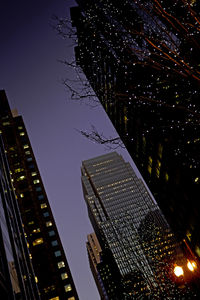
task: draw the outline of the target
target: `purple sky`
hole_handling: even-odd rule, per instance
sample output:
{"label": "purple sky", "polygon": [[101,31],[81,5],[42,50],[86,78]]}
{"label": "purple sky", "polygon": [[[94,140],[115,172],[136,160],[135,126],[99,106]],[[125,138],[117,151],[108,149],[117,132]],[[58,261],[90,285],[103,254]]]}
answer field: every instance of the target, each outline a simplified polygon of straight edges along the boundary
{"label": "purple sky", "polygon": [[[77,102],[72,102],[67,92],[61,83],[61,79],[69,75],[64,65],[58,63],[57,59],[70,59],[73,55],[72,43],[62,39],[51,29],[50,24],[52,15],[64,16],[69,13],[69,7],[74,5],[74,1],[54,0],[38,0],[20,1],[2,0],[0,6],[0,38],[1,42],[0,55],[0,89],[5,89],[11,108],[17,108],[20,115],[22,115],[25,123],[44,184],[71,270],[79,296],[81,300],[98,300],[99,296],[89,267],[85,244],[87,235],[93,231],[91,227],[82,193],[80,175],[81,161],[109,152],[103,146],[95,144],[80,135],[75,129],[89,129],[92,123],[96,128],[107,136],[117,136],[109,120],[101,107],[93,108]],[[119,151],[125,159],[131,161],[126,151],[121,149]]]}

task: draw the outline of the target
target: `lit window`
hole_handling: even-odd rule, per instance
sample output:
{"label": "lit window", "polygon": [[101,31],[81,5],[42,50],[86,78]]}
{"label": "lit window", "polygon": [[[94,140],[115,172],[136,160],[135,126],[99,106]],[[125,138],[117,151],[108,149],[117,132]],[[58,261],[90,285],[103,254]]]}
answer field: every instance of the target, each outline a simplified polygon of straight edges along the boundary
{"label": "lit window", "polygon": [[34,189],[38,192],[42,190],[43,189],[39,186]]}
{"label": "lit window", "polygon": [[158,146],[158,155],[161,159],[162,157],[163,147],[160,143]]}
{"label": "lit window", "polygon": [[47,293],[51,292],[49,291],[54,291],[56,289],[55,285],[50,285],[52,286],[46,286],[48,287],[44,288],[44,292]]}
{"label": "lit window", "polygon": [[45,203],[43,203],[39,206],[41,206],[41,210],[42,209],[47,207],[47,204]]}
{"label": "lit window", "polygon": [[37,174],[37,172],[33,172],[32,171],[31,176],[36,176]]}
{"label": "lit window", "polygon": [[54,236],[55,234],[55,232],[56,231],[52,230],[48,232],[49,237],[50,236]]}
{"label": "lit window", "polygon": [[75,300],[75,297],[71,297],[69,298],[67,299],[69,300]]}
{"label": "lit window", "polygon": [[44,212],[43,215],[44,217],[48,217],[49,216],[49,212]]}
{"label": "lit window", "polygon": [[[44,195],[38,195],[38,200],[40,200],[44,199]],[[41,188],[40,189],[41,191]],[[36,190],[37,190],[37,189],[36,188]]]}
{"label": "lit window", "polygon": [[62,261],[61,261],[57,263],[57,265],[59,269],[65,267],[65,263]]}
{"label": "lit window", "polygon": [[34,241],[33,242],[33,246],[35,246],[43,243],[43,238],[39,238]]}
{"label": "lit window", "polygon": [[165,173],[165,180],[168,181],[169,179],[169,177],[168,173]]}
{"label": "lit window", "polygon": [[60,257],[61,255],[61,251],[59,250],[57,251],[54,252],[54,253],[56,257]]}
{"label": "lit window", "polygon": [[33,225],[34,223],[34,221],[30,221],[29,223],[28,221],[28,225]]}
{"label": "lit window", "polygon": [[16,174],[17,173],[24,171],[24,169],[22,168],[18,168],[14,170]]}
{"label": "lit window", "polygon": [[155,171],[156,171],[156,175],[158,179],[160,176],[160,167],[157,167]]}
{"label": "lit window", "polygon": [[26,134],[24,132],[20,132],[20,136],[24,136]]}
{"label": "lit window", "polygon": [[15,148],[14,147],[10,147],[9,150],[11,151],[15,151]]}
{"label": "lit window", "polygon": [[18,126],[18,129],[21,130],[24,128],[22,126]]}
{"label": "lit window", "polygon": [[161,167],[161,163],[158,159],[157,161],[157,167],[160,168]]}
{"label": "lit window", "polygon": [[35,278],[35,282],[38,283],[38,279],[36,275]]}
{"label": "lit window", "polygon": [[30,150],[29,150],[25,151],[26,156],[27,155],[30,155],[31,154]]}
{"label": "lit window", "polygon": [[66,273],[61,273],[61,277],[63,281],[64,280],[68,278],[68,274],[65,272]]}
{"label": "lit window", "polygon": [[59,300],[60,298],[58,296],[50,299],[48,300]]}
{"label": "lit window", "polygon": [[64,286],[65,291],[68,292],[72,290],[72,288],[70,284],[68,284]]}
{"label": "lit window", "polygon": [[40,180],[38,179],[36,179],[32,181],[34,182],[32,183],[36,184],[40,183]]}
{"label": "lit window", "polygon": [[58,245],[58,241],[56,240],[55,240],[51,242],[52,246],[57,246]]}
{"label": "lit window", "polygon": [[148,164],[148,171],[150,175],[152,171],[152,169]]}
{"label": "lit window", "polygon": [[149,156],[149,165],[152,166],[152,158],[153,157]]}
{"label": "lit window", "polygon": [[47,221],[49,222],[46,222],[46,226],[48,227],[52,226],[52,222],[51,221]]}
{"label": "lit window", "polygon": [[19,177],[18,176],[17,181],[21,181],[25,179],[25,176],[23,175]]}
{"label": "lit window", "polygon": [[26,144],[24,145],[23,146],[24,150],[25,149],[29,148],[29,146],[30,145]]}
{"label": "lit window", "polygon": [[32,157],[28,157],[27,159],[28,163],[30,161],[32,161]]}
{"label": "lit window", "polygon": [[3,126],[11,125],[10,124],[10,122],[8,121],[6,122],[1,123],[3,124]]}
{"label": "lit window", "polygon": [[21,192],[20,197],[23,198],[24,196],[23,192],[22,194]]}
{"label": "lit window", "polygon": [[31,232],[36,233],[40,232],[40,228],[36,228],[38,229],[35,229]]}

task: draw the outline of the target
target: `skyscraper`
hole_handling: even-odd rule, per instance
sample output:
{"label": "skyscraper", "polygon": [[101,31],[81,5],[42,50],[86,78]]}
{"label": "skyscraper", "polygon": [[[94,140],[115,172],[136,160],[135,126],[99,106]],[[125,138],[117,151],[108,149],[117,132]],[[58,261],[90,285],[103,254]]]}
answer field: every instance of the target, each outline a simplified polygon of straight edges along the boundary
{"label": "skyscraper", "polygon": [[97,273],[103,283],[109,299],[138,299],[141,297],[150,297],[150,299],[163,299],[165,295],[179,299],[184,299],[181,297],[192,297],[192,293],[188,286],[188,282],[184,279],[180,283],[182,288],[179,288],[174,275],[174,266],[179,264],[186,266],[187,259],[183,254],[179,246],[175,241],[174,237],[155,200],[151,197],[142,180],[138,178],[129,163],[125,162],[122,157],[115,152],[84,161],[82,165],[82,181],[84,197],[88,208],[88,213],[100,245],[102,250],[100,256],[100,260],[97,264]]}
{"label": "skyscraper", "polygon": [[[95,233],[92,233],[88,235],[88,239],[86,244],[88,255],[90,266],[91,270],[95,280],[97,287],[99,291],[100,297],[101,295],[101,300],[107,300],[109,299],[107,295],[106,290],[104,286],[104,284],[101,278],[102,277],[104,277],[100,275],[101,270],[104,266],[102,262],[102,250]],[[108,274],[104,274],[105,276]]]}
{"label": "skyscraper", "polygon": [[30,257],[29,258],[29,253],[19,210],[17,201],[11,181],[9,168],[2,139],[0,134],[0,296],[2,300],[40,300],[39,292],[37,287]]}
{"label": "skyscraper", "polygon": [[200,208],[196,197],[200,193],[199,152],[200,154],[199,105],[199,44],[199,1],[170,1],[166,3],[159,1],[135,1],[129,0],[121,2],[104,0],[98,1],[87,1],[77,0],[78,6],[71,9],[72,23],[76,28],[78,40],[78,44],[75,49],[77,64],[81,66],[96,94],[133,159],[172,228],[180,239],[184,239],[196,256],[200,257],[200,235],[198,230],[200,223]]}
{"label": "skyscraper", "polygon": [[61,300],[68,299],[73,300],[78,299],[77,293],[61,242],[53,216],[41,178],[33,152],[23,120],[21,116],[17,116],[15,112],[11,112],[6,95],[4,91],[0,91],[0,126],[11,173],[12,181],[18,201],[25,233],[27,238],[30,253],[36,277],[38,282],[38,286],[42,299],[55,300]]}

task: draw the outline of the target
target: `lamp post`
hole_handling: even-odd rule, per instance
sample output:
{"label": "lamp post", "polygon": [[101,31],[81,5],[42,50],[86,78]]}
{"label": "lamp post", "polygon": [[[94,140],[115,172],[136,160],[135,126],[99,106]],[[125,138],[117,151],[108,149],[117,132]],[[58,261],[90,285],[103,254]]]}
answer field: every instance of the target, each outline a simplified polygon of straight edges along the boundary
{"label": "lamp post", "polygon": [[194,260],[188,259],[178,264],[174,264],[173,272],[174,276],[174,278],[173,276],[175,282],[179,288],[184,289],[189,291],[189,290],[196,296],[200,296],[200,287],[199,283],[200,273],[197,264]]}
{"label": "lamp post", "polygon": [[197,265],[195,261],[190,261],[188,260],[187,264],[187,268],[192,272],[193,272],[197,269]]}
{"label": "lamp post", "polygon": [[184,272],[182,267],[177,265],[175,265],[174,269],[174,273],[176,277],[179,277],[184,275]]}

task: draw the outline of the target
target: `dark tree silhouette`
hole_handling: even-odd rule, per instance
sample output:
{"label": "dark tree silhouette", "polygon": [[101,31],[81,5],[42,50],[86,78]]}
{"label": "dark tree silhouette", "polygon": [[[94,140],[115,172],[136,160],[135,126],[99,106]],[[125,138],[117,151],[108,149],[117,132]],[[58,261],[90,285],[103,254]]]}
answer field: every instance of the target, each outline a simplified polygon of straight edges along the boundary
{"label": "dark tree silhouette", "polygon": [[[73,100],[90,100],[91,105],[97,105],[99,98],[104,107],[116,101],[120,101],[127,106],[133,103],[139,107],[146,105],[151,111],[158,110],[170,112],[170,114],[180,116],[177,120],[171,116],[166,123],[158,125],[166,129],[171,127],[184,128],[192,126],[196,131],[199,127],[200,109],[199,105],[200,69],[200,41],[199,37],[200,31],[199,2],[195,1],[174,0],[165,2],[157,0],[147,1],[128,1],[118,4],[106,0],[101,2],[102,18],[98,17],[97,11],[91,3],[85,4],[85,28],[80,28],[74,21],[54,17],[54,27],[62,38],[71,39],[80,49],[76,62],[62,61],[67,67],[75,70],[77,80],[73,81],[69,79],[63,80],[64,85],[70,92]],[[115,61],[117,70],[116,77],[120,76],[121,81],[117,80],[117,85],[113,84],[110,89],[102,85],[96,88],[95,84],[97,80],[99,67],[113,59],[114,53],[116,57]],[[109,140],[93,129],[91,133],[82,131],[83,135],[94,141],[106,144]],[[96,45],[101,49],[102,55],[97,56],[96,49],[91,53],[91,44]],[[112,49],[112,53],[103,51],[105,40],[109,43],[108,48]],[[88,71],[87,60],[83,59],[87,54],[92,68]],[[145,135],[155,128],[144,128]],[[94,30],[95,23],[94,44],[91,38],[91,34]],[[106,75],[111,77],[110,70],[106,70]],[[124,19],[124,9],[129,12]],[[84,33],[86,29],[89,33],[87,37]],[[102,26],[105,30],[102,38]],[[77,30],[71,25],[77,25]],[[135,74],[139,74],[138,79]]]}

